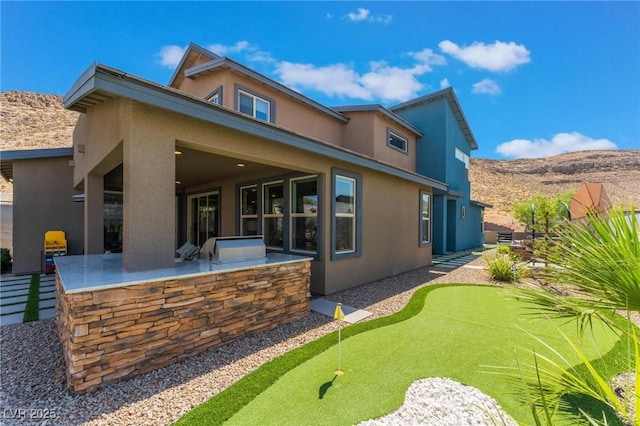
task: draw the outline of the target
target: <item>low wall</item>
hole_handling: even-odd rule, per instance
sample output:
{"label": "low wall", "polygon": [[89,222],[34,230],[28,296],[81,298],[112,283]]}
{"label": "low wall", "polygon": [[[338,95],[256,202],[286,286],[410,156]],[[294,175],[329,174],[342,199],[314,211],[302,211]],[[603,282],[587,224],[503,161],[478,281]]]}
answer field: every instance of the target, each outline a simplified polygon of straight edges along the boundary
{"label": "low wall", "polygon": [[232,342],[244,336],[260,333],[303,317],[309,314],[310,260],[300,262],[253,267],[248,269],[176,278],[107,289],[66,293],[57,272],[56,279],[58,329],[67,367],[67,385],[73,393],[82,393],[181,361],[210,349]]}

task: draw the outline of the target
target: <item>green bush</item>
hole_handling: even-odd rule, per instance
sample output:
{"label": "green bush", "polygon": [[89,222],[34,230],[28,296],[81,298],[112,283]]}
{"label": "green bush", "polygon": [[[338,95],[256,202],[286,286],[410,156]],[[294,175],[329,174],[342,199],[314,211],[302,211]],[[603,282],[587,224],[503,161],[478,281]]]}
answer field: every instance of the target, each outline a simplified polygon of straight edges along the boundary
{"label": "green bush", "polygon": [[9,271],[11,267],[11,257],[10,250],[7,248],[0,248],[0,271],[1,273],[5,273]]}
{"label": "green bush", "polygon": [[531,272],[527,269],[517,264],[518,256],[511,253],[508,255],[497,253],[485,256],[490,277],[496,281],[507,282],[514,281],[514,272],[512,268],[515,266],[515,278],[516,280],[530,276]]}
{"label": "green bush", "polygon": [[503,255],[507,255],[510,254],[511,250],[509,246],[507,245],[499,245],[496,250],[496,253]]}

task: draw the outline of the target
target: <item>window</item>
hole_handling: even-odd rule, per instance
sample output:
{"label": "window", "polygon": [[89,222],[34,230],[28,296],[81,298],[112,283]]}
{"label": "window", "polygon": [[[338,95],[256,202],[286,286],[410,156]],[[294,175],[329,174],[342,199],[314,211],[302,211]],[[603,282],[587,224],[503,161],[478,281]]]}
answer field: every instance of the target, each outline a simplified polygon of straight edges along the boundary
{"label": "window", "polygon": [[419,224],[420,240],[420,244],[421,246],[429,244],[431,241],[431,233],[430,212],[431,208],[430,197],[431,194],[425,191],[420,191],[420,220]]}
{"label": "window", "polygon": [[311,252],[316,252],[318,243],[317,232],[318,192],[317,176],[300,178],[291,180],[291,198],[290,202],[291,222],[291,250]]}
{"label": "window", "polygon": [[465,168],[468,169],[469,167],[470,157],[464,152],[458,148],[456,146],[455,151],[455,158],[461,161],[465,164]]}
{"label": "window", "polygon": [[206,96],[205,95],[205,100],[209,101],[209,102],[220,105],[222,104],[222,86],[220,86]]}
{"label": "window", "polygon": [[404,153],[408,153],[408,143],[407,139],[397,134],[391,130],[387,128],[387,138],[388,136],[387,144],[391,147],[400,151]]}
{"label": "window", "polygon": [[240,209],[240,234],[244,236],[258,235],[258,221],[257,217],[258,209],[258,198],[257,185],[252,185],[250,186],[241,187],[240,192],[241,192],[240,197],[241,202]]}
{"label": "window", "polygon": [[283,229],[284,221],[284,185],[282,181],[278,182],[263,184],[263,230],[265,245],[270,248],[283,249],[284,247]]}
{"label": "window", "polygon": [[271,102],[242,90],[238,90],[238,110],[243,113],[265,121],[271,121],[270,115]]}
{"label": "window", "polygon": [[355,204],[356,198],[355,189],[356,183],[355,179],[343,176],[336,175],[334,182],[335,188],[334,208],[335,216],[335,236],[334,249],[336,253],[355,252],[355,209]]}
{"label": "window", "polygon": [[332,191],[332,259],[361,256],[361,245],[362,223],[361,217],[362,205],[362,191],[361,184],[362,180],[360,175],[335,169],[332,172],[332,180],[333,184]]}

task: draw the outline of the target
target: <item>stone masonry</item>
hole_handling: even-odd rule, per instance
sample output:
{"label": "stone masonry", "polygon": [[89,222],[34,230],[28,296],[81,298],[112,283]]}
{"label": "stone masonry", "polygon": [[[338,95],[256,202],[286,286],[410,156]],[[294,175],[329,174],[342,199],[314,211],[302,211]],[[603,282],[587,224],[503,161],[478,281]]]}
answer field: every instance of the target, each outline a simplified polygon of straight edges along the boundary
{"label": "stone masonry", "polygon": [[166,280],[93,291],[65,293],[59,275],[56,273],[57,311],[57,323],[67,368],[67,384],[72,393],[83,393],[181,361],[210,349],[229,343],[242,337],[266,331],[301,318],[309,313],[310,260],[300,262],[258,266],[247,269]]}

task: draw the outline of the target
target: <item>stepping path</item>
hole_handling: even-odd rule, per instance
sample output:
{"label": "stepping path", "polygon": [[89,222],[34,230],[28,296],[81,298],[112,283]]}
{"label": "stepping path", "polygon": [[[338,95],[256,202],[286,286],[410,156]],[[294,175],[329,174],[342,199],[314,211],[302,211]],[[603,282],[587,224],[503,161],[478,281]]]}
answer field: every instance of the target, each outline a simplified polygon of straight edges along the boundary
{"label": "stepping path", "polygon": [[[23,322],[24,313],[31,279],[30,275],[21,276],[7,277],[0,279],[0,326]],[[55,275],[40,275],[39,310],[39,319],[53,318],[55,315]]]}
{"label": "stepping path", "polygon": [[433,254],[432,259],[432,266],[434,267],[446,269],[455,269],[459,267],[466,267],[467,264],[477,259],[487,252],[487,246],[484,250],[480,248],[449,253],[442,255]]}

